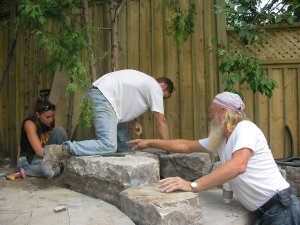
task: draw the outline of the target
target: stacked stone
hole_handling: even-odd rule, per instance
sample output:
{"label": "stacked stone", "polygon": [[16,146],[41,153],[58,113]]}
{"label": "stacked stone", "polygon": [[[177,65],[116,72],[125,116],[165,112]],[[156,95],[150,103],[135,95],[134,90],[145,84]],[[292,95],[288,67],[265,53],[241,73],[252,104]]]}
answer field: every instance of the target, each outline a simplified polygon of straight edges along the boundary
{"label": "stacked stone", "polygon": [[66,164],[65,173],[65,183],[73,190],[101,199],[118,207],[126,214],[137,224],[145,225],[156,224],[160,225],[167,224],[188,224],[203,225],[203,220],[199,199],[197,194],[188,192],[162,193],[156,185],[161,177],[178,176],[189,180],[193,180],[207,174],[211,168],[211,162],[208,154],[204,153],[176,154],[170,154],[158,149],[148,149],[144,152],[135,152],[127,154],[123,157],[107,157],[95,156],[71,157]]}

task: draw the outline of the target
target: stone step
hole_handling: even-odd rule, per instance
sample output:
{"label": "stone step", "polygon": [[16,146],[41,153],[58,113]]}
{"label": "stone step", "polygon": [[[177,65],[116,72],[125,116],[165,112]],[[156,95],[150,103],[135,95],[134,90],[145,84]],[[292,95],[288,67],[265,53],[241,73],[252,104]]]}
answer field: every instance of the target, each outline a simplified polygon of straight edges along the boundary
{"label": "stone step", "polygon": [[237,199],[233,198],[231,203],[223,203],[222,194],[222,189],[217,188],[197,193],[185,192],[161,193],[157,185],[146,185],[130,188],[121,193],[121,210],[137,225],[166,225],[170,224],[183,225],[233,225],[256,225],[257,220],[255,215],[244,208]]}
{"label": "stone step", "polygon": [[164,150],[153,148],[147,148],[142,151],[137,151],[135,154],[143,155],[151,157],[151,154],[157,155],[159,160],[160,166],[160,174],[161,178],[164,178],[177,176],[187,180],[194,180],[199,178],[207,174],[212,170],[212,164],[209,153],[168,153]]}
{"label": "stone step", "polygon": [[137,187],[133,187],[123,191],[121,194],[121,210],[137,225],[167,225],[172,224],[181,225],[203,225],[203,219],[199,199],[197,194],[189,192],[162,193],[156,184],[152,185],[144,185]]}
{"label": "stone step", "polygon": [[[64,175],[66,184],[73,190],[101,199],[116,206],[127,215],[134,223],[142,225],[187,224],[207,225],[211,224],[218,225],[236,224],[237,225],[250,225],[255,224],[255,217],[249,212],[236,200],[227,205],[222,202],[222,189],[211,190],[202,192],[198,194],[186,192],[165,193],[161,193],[157,185],[161,174],[159,170],[164,170],[164,165],[169,165],[165,176],[179,176],[192,180],[207,174],[210,170],[212,165],[208,155],[204,153],[176,154],[167,154],[160,150],[150,149],[150,151],[142,152],[133,152],[122,157],[103,157],[99,156],[71,157],[67,162]],[[161,163],[165,160],[170,163]]]}
{"label": "stone step", "polygon": [[120,208],[120,200],[119,193],[131,187],[134,187],[145,184],[156,183],[159,181],[159,164],[157,160],[148,157],[128,155],[124,157],[112,157],[90,156],[76,157],[72,156],[66,163],[64,176],[65,178],[65,184],[70,187],[70,189],[86,194],[93,197],[99,198]]}

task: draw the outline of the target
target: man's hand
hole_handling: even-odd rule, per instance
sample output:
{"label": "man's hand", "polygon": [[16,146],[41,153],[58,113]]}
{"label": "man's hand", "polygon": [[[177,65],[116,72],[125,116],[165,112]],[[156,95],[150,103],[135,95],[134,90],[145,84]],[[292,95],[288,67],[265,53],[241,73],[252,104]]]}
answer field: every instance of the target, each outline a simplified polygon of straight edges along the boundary
{"label": "man's hand", "polygon": [[139,137],[140,137],[143,131],[142,126],[139,119],[137,118],[132,121],[132,126],[134,131],[138,138]]}
{"label": "man's hand", "polygon": [[176,190],[180,190],[188,192],[193,192],[190,181],[187,181],[179,177],[168,177],[170,178],[163,179],[159,181],[160,185],[158,186],[160,187],[162,192],[166,192],[167,193],[172,192]]}
{"label": "man's hand", "polygon": [[132,150],[138,150],[143,149],[149,146],[147,146],[147,141],[142,139],[134,139],[136,140],[132,140],[127,142],[128,144],[132,144],[133,148]]}
{"label": "man's hand", "polygon": [[139,137],[141,136],[142,132],[142,127],[140,123],[136,123],[135,126],[134,130],[136,135]]}

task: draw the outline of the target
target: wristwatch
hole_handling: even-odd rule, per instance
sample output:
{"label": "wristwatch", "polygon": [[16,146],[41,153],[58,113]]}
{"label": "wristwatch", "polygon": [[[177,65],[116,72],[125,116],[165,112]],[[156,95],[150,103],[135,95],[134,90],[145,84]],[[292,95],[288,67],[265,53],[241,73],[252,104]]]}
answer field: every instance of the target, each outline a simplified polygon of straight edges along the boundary
{"label": "wristwatch", "polygon": [[196,182],[193,182],[190,184],[193,191],[194,192],[198,192],[197,188],[198,186]]}

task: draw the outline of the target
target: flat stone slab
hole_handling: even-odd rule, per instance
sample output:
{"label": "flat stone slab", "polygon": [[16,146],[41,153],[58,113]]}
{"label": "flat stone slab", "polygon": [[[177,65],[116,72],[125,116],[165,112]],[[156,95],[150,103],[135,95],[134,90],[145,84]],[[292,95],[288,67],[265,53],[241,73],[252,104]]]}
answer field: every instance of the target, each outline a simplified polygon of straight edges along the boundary
{"label": "flat stone slab", "polygon": [[[0,225],[18,225],[22,224],[31,225],[57,225],[55,224],[64,225],[83,225],[93,225],[97,224],[106,225],[135,225],[128,216],[127,216],[116,207],[101,200],[92,198],[65,188],[57,187],[47,187],[35,189],[28,185],[25,187],[22,185],[11,187],[10,184],[0,188]],[[59,212],[54,212],[55,206],[63,206],[67,208],[63,211]],[[6,182],[19,182],[17,181],[3,181]],[[32,178],[26,178],[30,180]]]}
{"label": "flat stone slab", "polygon": [[73,190],[86,194],[93,197],[99,198],[118,207],[120,206],[120,198],[119,193],[129,188],[145,184],[157,183],[159,180],[159,164],[157,160],[148,157],[131,155],[127,155],[124,157],[107,157],[95,156],[71,157],[66,164],[64,176],[65,178],[65,184],[69,186]]}
{"label": "flat stone slab", "polygon": [[130,217],[135,224],[140,225],[167,225],[171,224],[194,225],[203,225],[203,219],[200,207],[199,199],[197,194],[189,192],[184,192],[162,193],[156,184],[154,185],[145,185],[137,187],[133,187],[121,192],[121,210]]}

